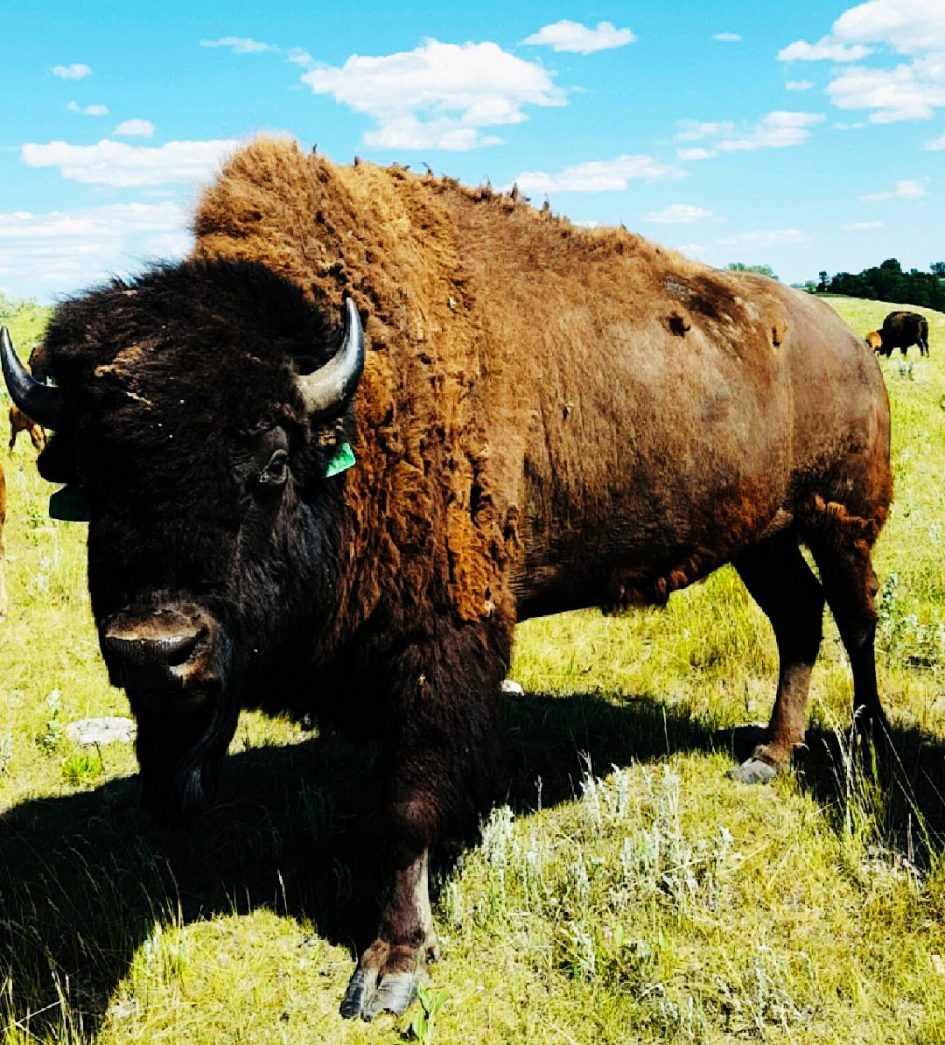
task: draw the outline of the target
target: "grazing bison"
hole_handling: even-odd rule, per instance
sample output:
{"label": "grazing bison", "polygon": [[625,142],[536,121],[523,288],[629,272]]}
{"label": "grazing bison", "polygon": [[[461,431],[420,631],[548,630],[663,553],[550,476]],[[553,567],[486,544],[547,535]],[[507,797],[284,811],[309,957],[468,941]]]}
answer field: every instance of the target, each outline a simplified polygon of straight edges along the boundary
{"label": "grazing bison", "polygon": [[5,579],[5,549],[4,530],[6,514],[6,484],[4,470],[0,462],[0,616],[6,615],[8,608],[8,602]]}
{"label": "grazing bison", "polygon": [[893,311],[886,316],[880,331],[871,331],[867,336],[868,345],[881,355],[889,357],[895,348],[899,348],[905,358],[909,346],[918,345],[921,356],[928,356],[928,321],[923,315],[909,311]]}
{"label": "grazing bison", "polygon": [[[9,407],[8,416],[10,429],[9,450],[14,448],[18,434],[22,431],[26,431],[36,451],[41,450],[45,444],[45,433],[43,428],[39,425],[14,403]],[[32,348],[27,365],[29,370],[37,380],[45,382],[47,378],[45,356],[45,350],[42,342],[38,342]]]}
{"label": "grazing bison", "polygon": [[8,447],[11,451],[14,448],[17,436],[22,431],[26,431],[35,449],[40,451],[45,444],[45,434],[42,428],[19,408],[16,404],[11,404],[8,413],[8,418],[11,432]]}
{"label": "grazing bison", "polygon": [[[658,602],[730,561],[771,620],[782,660],[775,705],[765,741],[733,775],[751,782],[785,768],[804,737],[809,676],[819,647],[825,596],[852,660],[856,710],[881,719],[874,666],[875,590],[870,552],[891,502],[888,402],[875,358],[825,304],[758,275],[710,270],[620,230],[582,230],[508,196],[368,163],[339,168],[284,141],[262,140],[237,153],[203,197],[196,216],[193,257],[60,304],[46,337],[56,388],[30,382],[7,344],[3,363],[15,399],[56,432],[39,461],[45,478],[83,486],[89,505],[88,587],[112,682],[126,689],[137,723],[143,802],[168,822],[197,810],[245,706],[296,712],[380,739],[385,755],[390,888],[375,941],[363,952],[341,1007],[345,1016],[404,1010],[414,995],[418,972],[437,947],[428,894],[429,853],[467,836],[495,793],[501,741],[495,706],[516,620],[583,607],[613,610]],[[807,544],[821,570],[819,582],[800,553]],[[359,315],[367,318],[366,354]]]}

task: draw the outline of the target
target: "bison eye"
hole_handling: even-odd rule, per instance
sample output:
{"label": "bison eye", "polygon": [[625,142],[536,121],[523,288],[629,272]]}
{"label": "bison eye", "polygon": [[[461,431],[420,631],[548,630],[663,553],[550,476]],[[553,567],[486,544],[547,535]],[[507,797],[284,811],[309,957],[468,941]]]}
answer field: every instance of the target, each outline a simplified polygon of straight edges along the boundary
{"label": "bison eye", "polygon": [[272,455],[268,463],[258,477],[259,485],[266,487],[275,487],[284,485],[288,476],[288,452],[284,449],[278,449]]}

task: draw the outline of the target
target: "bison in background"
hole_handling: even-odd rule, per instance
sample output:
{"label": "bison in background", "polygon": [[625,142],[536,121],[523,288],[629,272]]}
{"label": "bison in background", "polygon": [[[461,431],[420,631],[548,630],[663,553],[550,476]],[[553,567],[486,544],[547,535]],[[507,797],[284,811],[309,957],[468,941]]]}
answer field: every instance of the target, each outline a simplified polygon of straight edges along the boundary
{"label": "bison in background", "polygon": [[[14,403],[9,406],[8,417],[10,430],[9,449],[13,450],[18,434],[23,431],[27,433],[35,449],[39,451],[44,447],[46,437],[43,428],[39,425]],[[27,365],[27,368],[37,380],[45,382],[47,378],[45,350],[42,342],[38,342],[32,348]]]}
{"label": "bison in background", "polygon": [[8,410],[8,417],[10,429],[10,438],[8,444],[8,449],[13,450],[18,434],[22,431],[26,431],[34,447],[38,451],[42,449],[45,444],[45,434],[42,428],[13,403]]}
{"label": "bison in background", "polygon": [[[31,381],[3,335],[3,368],[16,402],[56,432],[38,461],[45,478],[81,486],[89,506],[88,588],[112,682],[125,688],[136,720],[143,803],[164,821],[175,822],[201,808],[243,706],[311,715],[383,745],[390,884],[376,938],[360,957],[341,1008],[345,1017],[404,1011],[437,944],[428,893],[430,856],[469,837],[500,786],[502,735],[496,707],[516,620],[583,607],[615,611],[665,600],[726,562],[733,564],[773,625],[781,660],[776,699],[766,738],[734,776],[750,783],[786,769],[805,732],[808,688],[827,600],[851,659],[857,716],[881,721],[874,660],[876,582],[870,555],[891,499],[888,401],[877,361],[827,305],[758,275],[710,270],[621,230],[583,230],[508,195],[365,163],[342,168],[280,140],[261,140],[236,153],[199,204],[193,257],[67,300],[57,308],[45,342],[57,388]],[[798,544],[808,545],[821,572],[817,580]]]}
{"label": "bison in background", "polygon": [[895,348],[899,348],[903,357],[907,355],[908,346],[918,345],[921,356],[929,356],[928,339],[928,321],[923,315],[909,311],[893,311],[885,317],[880,331],[871,331],[866,336],[866,341],[873,350],[886,357],[890,356]]}
{"label": "bison in background", "polygon": [[0,617],[5,616],[8,610],[8,601],[5,578],[5,561],[6,555],[4,533],[6,514],[6,481],[3,466],[0,462]]}

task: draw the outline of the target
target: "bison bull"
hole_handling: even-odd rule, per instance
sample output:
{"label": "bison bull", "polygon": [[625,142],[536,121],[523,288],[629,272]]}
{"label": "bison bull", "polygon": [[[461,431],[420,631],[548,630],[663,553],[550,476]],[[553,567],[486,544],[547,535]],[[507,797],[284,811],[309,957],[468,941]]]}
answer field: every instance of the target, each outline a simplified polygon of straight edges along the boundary
{"label": "bison bull", "polygon": [[928,339],[928,321],[923,315],[909,311],[893,311],[886,316],[880,331],[870,331],[866,337],[867,342],[873,350],[884,356],[889,357],[895,348],[900,348],[902,356],[906,356],[908,347],[915,345],[919,346],[920,356],[929,356]]}
{"label": "bison bull", "polygon": [[[367,164],[339,168],[286,142],[263,140],[236,154],[200,202],[193,257],[60,304],[45,340],[57,388],[31,382],[7,345],[3,362],[15,400],[56,433],[39,460],[45,478],[82,486],[89,503],[88,582],[104,660],[136,716],[144,804],[166,821],[198,810],[244,706],[293,711],[377,737],[384,746],[391,885],[375,941],[363,952],[341,1007],[345,1016],[404,1011],[436,940],[428,895],[429,853],[467,835],[495,794],[501,739],[496,703],[516,620],[583,607],[621,608],[655,602],[731,562],[773,624],[781,662],[774,709],[764,741],[733,775],[754,782],[785,768],[804,737],[809,681],[827,598],[852,661],[856,711],[881,719],[874,664],[875,591],[870,552],[891,502],[888,402],[876,359],[825,304],[760,276],[712,271],[621,230],[582,230],[509,196]],[[807,544],[821,572],[817,580],[798,544]],[[369,349],[364,352],[358,313],[368,318]]]}

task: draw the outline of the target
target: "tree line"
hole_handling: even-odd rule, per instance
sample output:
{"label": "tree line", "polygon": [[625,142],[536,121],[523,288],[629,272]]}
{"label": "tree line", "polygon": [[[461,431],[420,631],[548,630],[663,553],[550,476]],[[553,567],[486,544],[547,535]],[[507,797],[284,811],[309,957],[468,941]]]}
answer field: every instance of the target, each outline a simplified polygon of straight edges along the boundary
{"label": "tree line", "polygon": [[811,292],[828,293],[860,298],[876,299],[896,303],[917,305],[945,311],[945,262],[934,262],[926,272],[915,269],[905,272],[897,258],[884,260],[880,265],[866,269],[857,274],[839,272],[831,278],[826,271],[820,271],[818,282],[808,281],[804,288]]}

